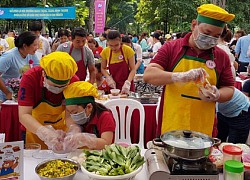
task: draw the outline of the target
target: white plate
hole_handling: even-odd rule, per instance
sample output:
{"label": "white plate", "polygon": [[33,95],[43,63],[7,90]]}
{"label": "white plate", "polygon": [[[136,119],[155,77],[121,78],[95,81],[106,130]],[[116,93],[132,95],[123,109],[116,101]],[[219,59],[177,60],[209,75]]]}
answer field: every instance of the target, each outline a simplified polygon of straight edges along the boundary
{"label": "white plate", "polygon": [[96,174],[95,174],[86,170],[82,165],[81,167],[81,171],[82,169],[83,173],[90,177],[90,179],[95,180],[130,180],[134,179],[135,176],[142,170],[143,166],[142,164],[138,169],[128,174],[115,176],[104,176]]}

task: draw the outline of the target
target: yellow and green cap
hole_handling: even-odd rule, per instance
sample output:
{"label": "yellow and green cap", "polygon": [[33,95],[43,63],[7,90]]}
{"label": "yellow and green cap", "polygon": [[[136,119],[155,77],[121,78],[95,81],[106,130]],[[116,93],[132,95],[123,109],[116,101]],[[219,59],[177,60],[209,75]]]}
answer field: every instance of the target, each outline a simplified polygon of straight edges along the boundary
{"label": "yellow and green cap", "polygon": [[225,23],[230,21],[234,19],[235,17],[235,15],[233,14],[228,13],[228,12],[220,7],[213,4],[204,4],[197,8],[198,15],[197,18],[197,20],[200,22],[209,24],[220,27],[224,27]]}
{"label": "yellow and green cap", "polygon": [[90,83],[85,81],[78,81],[69,85],[63,92],[65,98],[66,104],[67,105],[72,105],[85,104],[89,103],[94,102],[96,97],[98,97],[98,92],[96,88]]}
{"label": "yellow and green cap", "polygon": [[77,71],[78,69],[77,65],[75,61],[68,53],[64,52],[53,52],[41,58],[40,65],[42,67],[46,74],[46,78],[53,82],[54,83],[60,85],[67,84]]}

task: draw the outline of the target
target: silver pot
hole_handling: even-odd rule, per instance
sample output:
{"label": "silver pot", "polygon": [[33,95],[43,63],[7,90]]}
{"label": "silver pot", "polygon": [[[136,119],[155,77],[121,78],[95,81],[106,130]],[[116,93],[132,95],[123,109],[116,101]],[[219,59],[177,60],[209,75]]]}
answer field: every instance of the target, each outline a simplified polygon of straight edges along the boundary
{"label": "silver pot", "polygon": [[204,134],[198,132],[187,130],[175,130],[177,131],[172,131],[165,133],[158,138],[154,139],[153,142],[154,145],[164,148],[164,152],[168,155],[174,158],[182,159],[187,160],[198,160],[206,157],[210,154],[212,146],[220,144],[220,140],[216,138],[212,138]]}

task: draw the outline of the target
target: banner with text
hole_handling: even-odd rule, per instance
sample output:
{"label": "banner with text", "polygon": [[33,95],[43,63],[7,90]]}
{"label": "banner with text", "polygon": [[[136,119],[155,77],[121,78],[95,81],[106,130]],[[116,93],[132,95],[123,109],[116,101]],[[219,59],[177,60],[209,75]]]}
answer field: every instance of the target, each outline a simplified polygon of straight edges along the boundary
{"label": "banner with text", "polygon": [[103,33],[104,31],[106,15],[106,0],[96,0],[95,3],[95,33]]}
{"label": "banner with text", "polygon": [[76,17],[76,8],[74,7],[51,7],[39,8],[35,7],[19,8],[4,8],[0,7],[0,19],[75,19]]}

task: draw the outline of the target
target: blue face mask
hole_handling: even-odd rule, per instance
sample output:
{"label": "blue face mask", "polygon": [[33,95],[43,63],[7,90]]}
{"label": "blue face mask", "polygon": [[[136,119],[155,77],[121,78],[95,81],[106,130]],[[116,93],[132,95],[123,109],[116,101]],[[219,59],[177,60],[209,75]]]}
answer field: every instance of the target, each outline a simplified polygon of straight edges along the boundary
{"label": "blue face mask", "polygon": [[81,125],[82,125],[89,121],[90,117],[90,114],[88,117],[85,112],[86,111],[82,111],[82,112],[74,114],[70,114],[71,118],[73,119],[76,124]]}
{"label": "blue face mask", "polygon": [[199,32],[198,35],[199,36],[195,39],[194,37],[194,41],[197,47],[202,50],[206,50],[211,48],[217,45],[218,43],[218,39],[220,38],[213,37]]}

